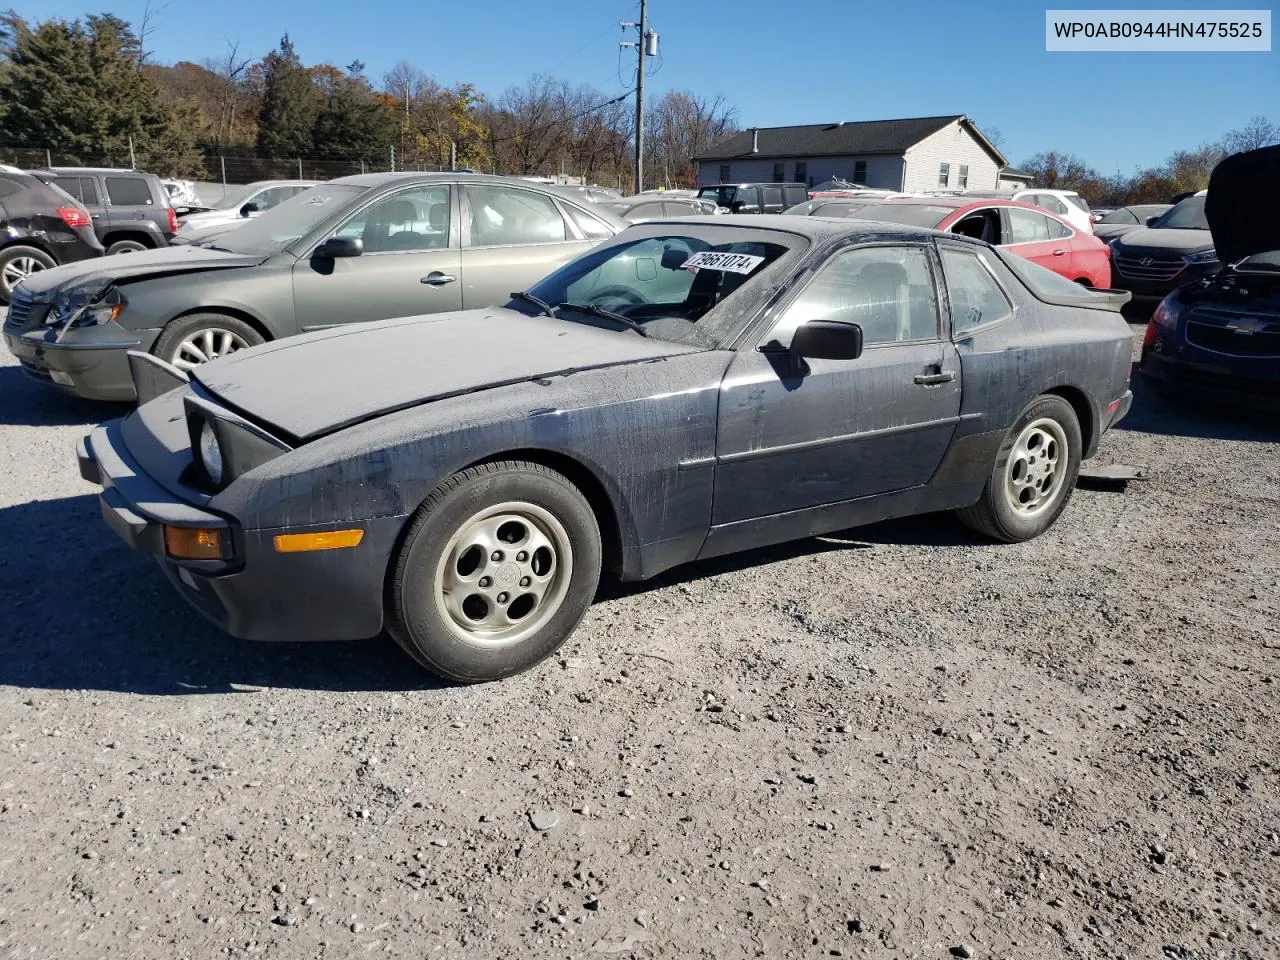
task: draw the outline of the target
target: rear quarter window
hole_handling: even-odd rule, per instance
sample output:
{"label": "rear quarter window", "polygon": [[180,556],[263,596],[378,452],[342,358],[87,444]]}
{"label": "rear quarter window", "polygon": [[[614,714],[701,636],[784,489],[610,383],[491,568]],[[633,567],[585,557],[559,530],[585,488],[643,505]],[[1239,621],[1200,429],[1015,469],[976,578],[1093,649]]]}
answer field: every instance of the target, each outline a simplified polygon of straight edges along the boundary
{"label": "rear quarter window", "polygon": [[111,204],[115,206],[142,206],[154,204],[148,184],[145,180],[135,177],[113,177],[107,176],[105,180],[106,191]]}

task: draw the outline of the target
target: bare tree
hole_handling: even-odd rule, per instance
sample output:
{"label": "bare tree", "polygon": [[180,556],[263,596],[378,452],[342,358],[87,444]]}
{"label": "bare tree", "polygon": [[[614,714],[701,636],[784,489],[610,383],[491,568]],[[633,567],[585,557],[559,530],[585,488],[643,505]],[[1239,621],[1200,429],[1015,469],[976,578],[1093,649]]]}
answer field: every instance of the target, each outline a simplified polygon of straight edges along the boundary
{"label": "bare tree", "polygon": [[1242,152],[1280,143],[1280,126],[1261,115],[1256,115],[1250,119],[1244,127],[1229,132],[1223,137],[1222,148],[1228,154]]}
{"label": "bare tree", "polygon": [[158,18],[171,4],[173,0],[168,0],[156,7],[152,7],[151,0],[146,1],[137,32],[138,43],[136,68],[140,71],[150,54],[146,47],[148,37],[155,31]]}
{"label": "bare tree", "polygon": [[214,60],[206,61],[205,67],[217,77],[219,82],[216,125],[213,134],[214,144],[221,144],[234,141],[237,110],[245,97],[244,82],[252,59],[241,57],[238,52],[240,41],[232,42],[228,38],[226,55]]}
{"label": "bare tree", "polygon": [[694,183],[693,158],[736,130],[736,111],[723,96],[705,97],[686,90],[672,90],[663,95],[649,112],[646,125],[646,136],[650,145],[647,161],[652,178],[666,186],[686,186]]}

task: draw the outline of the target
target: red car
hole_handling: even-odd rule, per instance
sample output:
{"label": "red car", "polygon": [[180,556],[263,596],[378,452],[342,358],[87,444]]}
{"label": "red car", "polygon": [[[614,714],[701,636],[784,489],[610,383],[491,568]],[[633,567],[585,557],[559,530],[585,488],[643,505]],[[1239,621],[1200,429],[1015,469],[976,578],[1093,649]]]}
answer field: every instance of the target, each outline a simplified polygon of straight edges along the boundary
{"label": "red car", "polygon": [[900,223],[952,232],[984,240],[1043,266],[1070,280],[1095,288],[1109,288],[1111,283],[1110,251],[1106,243],[1089,234],[1078,231],[1065,221],[1039,207],[1013,200],[940,196],[890,198],[852,210],[850,215],[860,219]]}

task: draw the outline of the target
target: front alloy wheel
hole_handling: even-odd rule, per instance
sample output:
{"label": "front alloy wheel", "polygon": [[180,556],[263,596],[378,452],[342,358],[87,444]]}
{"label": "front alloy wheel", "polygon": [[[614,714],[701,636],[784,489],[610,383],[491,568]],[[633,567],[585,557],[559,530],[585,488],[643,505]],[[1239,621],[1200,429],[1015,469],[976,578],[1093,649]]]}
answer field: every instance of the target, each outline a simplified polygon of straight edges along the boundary
{"label": "front alloy wheel", "polygon": [[249,346],[244,338],[233,330],[217,327],[211,327],[202,329],[182,339],[177,346],[170,362],[179,369],[190,370],[203,363],[225,356]]}
{"label": "front alloy wheel", "polygon": [[466,683],[499,679],[532,667],[560,647],[577,626],[593,599],[602,566],[602,542],[595,514],[582,492],[565,476],[540,464],[518,460],[477,464],[450,477],[428,496],[410,521],[390,568],[387,589],[387,631],[419,664],[448,679]]}

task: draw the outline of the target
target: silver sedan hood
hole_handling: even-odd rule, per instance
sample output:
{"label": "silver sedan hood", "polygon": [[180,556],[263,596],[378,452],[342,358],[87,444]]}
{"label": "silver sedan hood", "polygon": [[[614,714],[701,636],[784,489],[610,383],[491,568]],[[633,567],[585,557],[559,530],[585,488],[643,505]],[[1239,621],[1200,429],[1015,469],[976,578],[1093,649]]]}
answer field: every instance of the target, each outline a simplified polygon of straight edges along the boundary
{"label": "silver sedan hood", "polygon": [[23,290],[29,293],[39,302],[45,302],[62,286],[73,283],[78,284],[96,279],[105,284],[109,282],[122,283],[151,277],[256,265],[265,258],[258,255],[248,256],[192,246],[177,246],[82,261],[31,274],[23,282]]}
{"label": "silver sedan hood", "polygon": [[625,328],[616,330],[563,320],[527,315],[502,307],[359,324],[287,338],[197,367],[193,377],[206,391],[244,415],[294,440],[305,441],[399,409],[442,398],[585,369],[660,359],[703,349],[641,336]]}

